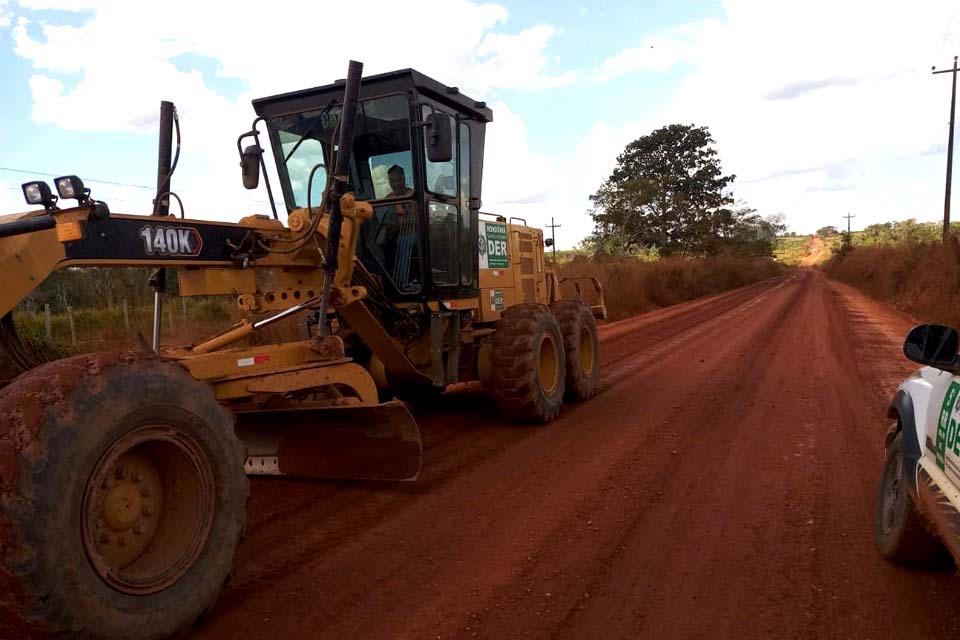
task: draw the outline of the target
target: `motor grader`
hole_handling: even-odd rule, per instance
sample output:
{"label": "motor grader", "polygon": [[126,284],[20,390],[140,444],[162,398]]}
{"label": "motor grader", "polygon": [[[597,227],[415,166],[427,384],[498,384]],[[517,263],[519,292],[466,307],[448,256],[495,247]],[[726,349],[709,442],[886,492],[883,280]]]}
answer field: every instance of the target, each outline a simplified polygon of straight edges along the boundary
{"label": "motor grader", "polygon": [[[605,317],[601,286],[594,278],[565,279],[544,268],[543,233],[520,220],[480,213],[484,132],[493,115],[488,107],[411,69],[361,79],[362,64],[351,62],[347,78],[330,85],[256,100],[254,126],[236,141],[246,188],[266,187],[274,215],[246,217],[235,224],[171,216],[172,132],[177,120],[171,104],[163,103],[155,215],[116,215],[73,175],[55,179],[56,194],[44,181],[23,184],[26,201],[41,208],[0,218],[0,317],[0,345],[10,361],[28,369],[0,390],[0,637],[52,634],[108,638],[164,638],[181,633],[211,607],[231,573],[244,528],[249,475],[411,480],[420,473],[421,435],[403,399],[426,402],[454,383],[480,381],[490,392],[507,420],[543,424],[556,418],[564,400],[586,400],[597,390],[599,347],[594,317]],[[161,345],[159,323],[164,277],[158,273],[153,345],[141,338],[141,351],[86,354],[35,366],[16,336],[12,314],[19,303],[57,269],[91,266],[145,266],[176,270],[181,296],[233,296],[245,319],[213,336],[179,348]],[[298,319],[302,340],[271,345],[249,340],[265,325]],[[286,210],[285,225],[276,211],[259,124],[266,128]]]}

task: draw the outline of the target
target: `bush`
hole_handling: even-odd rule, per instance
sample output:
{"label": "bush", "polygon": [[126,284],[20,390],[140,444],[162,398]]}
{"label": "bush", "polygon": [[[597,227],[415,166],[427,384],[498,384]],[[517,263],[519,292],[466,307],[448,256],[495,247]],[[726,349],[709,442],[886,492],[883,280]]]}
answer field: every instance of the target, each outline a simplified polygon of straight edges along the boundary
{"label": "bush", "polygon": [[824,265],[824,270],[830,277],[855,287],[875,299],[892,305],[922,322],[931,322],[960,327],[960,310],[955,301],[960,288],[960,252],[955,240],[946,247],[939,243],[902,244],[859,247],[846,255],[836,257]]}
{"label": "bush", "polygon": [[671,257],[653,261],[640,261],[628,258],[592,259],[579,258],[560,266],[560,277],[578,275],[595,276],[603,283],[605,300],[611,320],[616,320],[750,284],[783,273],[784,267],[771,260],[727,257],[696,259]]}

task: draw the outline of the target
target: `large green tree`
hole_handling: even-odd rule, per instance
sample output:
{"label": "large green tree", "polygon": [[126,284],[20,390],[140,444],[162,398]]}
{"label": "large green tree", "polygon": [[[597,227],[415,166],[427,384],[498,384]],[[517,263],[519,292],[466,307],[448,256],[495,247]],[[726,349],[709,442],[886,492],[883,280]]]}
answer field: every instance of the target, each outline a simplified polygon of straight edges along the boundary
{"label": "large green tree", "polygon": [[[753,210],[729,208],[733,202],[728,189],[736,176],[723,174],[713,139],[707,127],[673,124],[659,129],[628,144],[617,160],[617,165],[610,176],[591,197],[593,204],[591,213],[596,226],[591,243],[601,251],[613,253],[629,253],[654,246],[662,254],[708,255],[724,252],[730,247],[743,245],[743,238],[752,228],[756,231],[759,219]],[[767,235],[763,229],[756,233]]]}

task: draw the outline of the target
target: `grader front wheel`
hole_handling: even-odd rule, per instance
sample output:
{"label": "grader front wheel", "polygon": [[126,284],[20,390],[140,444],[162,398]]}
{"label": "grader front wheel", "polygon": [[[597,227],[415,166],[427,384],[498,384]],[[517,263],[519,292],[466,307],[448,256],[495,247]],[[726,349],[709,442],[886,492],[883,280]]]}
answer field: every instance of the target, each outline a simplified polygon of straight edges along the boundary
{"label": "grader front wheel", "polygon": [[0,595],[0,616],[21,637],[36,631],[81,638],[162,639],[183,633],[212,605],[230,574],[244,527],[248,483],[244,472],[244,450],[233,431],[233,418],[217,402],[211,388],[195,380],[180,366],[135,354],[93,354],[45,364],[17,378],[0,393],[0,586],[10,585],[9,593]]}
{"label": "grader front wheel", "polygon": [[533,303],[525,303],[508,308],[497,323],[493,339],[491,357],[494,373],[491,383],[491,390],[502,413],[510,419],[519,422],[548,422],[558,417],[565,390],[564,348],[562,335],[557,319],[547,306]]}

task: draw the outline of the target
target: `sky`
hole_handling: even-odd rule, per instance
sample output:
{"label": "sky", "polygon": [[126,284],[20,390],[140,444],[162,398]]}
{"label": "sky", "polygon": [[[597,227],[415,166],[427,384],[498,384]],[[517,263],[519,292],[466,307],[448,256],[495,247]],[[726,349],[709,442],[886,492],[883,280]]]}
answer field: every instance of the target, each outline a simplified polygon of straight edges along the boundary
{"label": "sky", "polygon": [[181,158],[173,183],[190,217],[229,220],[270,211],[265,191],[242,189],[235,140],[254,120],[251,99],[329,83],[345,76],[348,59],[363,61],[365,75],[411,67],[492,106],[484,163],[483,208],[543,227],[555,219],[558,247],[571,248],[592,231],[589,199],[612,170],[627,143],[673,122],[709,127],[725,172],[737,176],[732,189],[736,201],[765,215],[783,213],[791,231],[808,234],[825,225],[842,226],[850,213],[854,230],[873,223],[914,218],[922,221],[942,218],[951,75],[931,75],[931,67],[946,68],[960,51],[960,1],[810,0],[635,0],[631,2],[472,2],[464,0],[309,2],[231,3],[228,13],[221,3],[198,0],[150,3],[127,0],[0,0],[0,214],[26,210],[19,184],[29,180],[76,173],[116,212],[149,214],[156,175],[158,102],[164,99],[177,103],[183,137]]}

